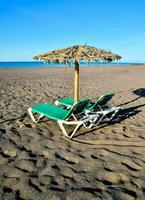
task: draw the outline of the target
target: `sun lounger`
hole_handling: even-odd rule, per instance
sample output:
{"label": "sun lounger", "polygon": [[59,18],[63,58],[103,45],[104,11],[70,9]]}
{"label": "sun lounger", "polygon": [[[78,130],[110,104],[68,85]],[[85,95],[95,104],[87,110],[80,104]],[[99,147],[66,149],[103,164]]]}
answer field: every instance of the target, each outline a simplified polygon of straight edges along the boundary
{"label": "sun lounger", "polygon": [[[116,115],[119,112],[120,108],[121,107],[116,107],[111,105],[108,103],[112,98],[115,94],[113,93],[107,93],[98,98],[94,101],[90,102],[86,108],[85,109],[86,115],[93,114],[93,113],[97,113],[103,115],[103,118],[101,119],[107,118],[108,120],[112,120]],[[59,106],[63,106],[67,108],[68,109],[70,109],[74,103],[74,102],[73,98],[63,98],[65,99],[60,99],[56,101],[55,100],[55,104]]]}
{"label": "sun lounger", "polygon": [[[85,128],[90,128],[99,121],[99,120],[101,116],[98,114],[94,114],[86,116],[84,113],[82,117],[80,113],[83,113],[83,111],[89,103],[90,101],[90,99],[85,99],[83,100],[78,102],[73,105],[70,110],[65,109],[52,104],[46,103],[39,104],[31,107],[28,109],[28,113],[29,113],[32,120],[33,121],[36,123],[44,116],[54,120],[57,121],[58,124],[63,134],[67,137],[72,138],[77,131],[80,127],[80,126],[84,125]],[[76,127],[71,134],[71,135],[68,134],[64,126],[64,124],[69,125],[76,125]],[[34,113],[35,113],[39,114],[39,118],[36,120],[33,114]]]}

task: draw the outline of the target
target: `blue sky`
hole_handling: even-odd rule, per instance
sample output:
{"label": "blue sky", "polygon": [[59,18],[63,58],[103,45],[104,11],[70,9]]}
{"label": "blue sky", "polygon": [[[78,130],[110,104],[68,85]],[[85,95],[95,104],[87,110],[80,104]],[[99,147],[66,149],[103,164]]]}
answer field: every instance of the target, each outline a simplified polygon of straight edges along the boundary
{"label": "blue sky", "polygon": [[0,0],[0,25],[1,29],[0,34],[0,61],[31,60],[33,56],[57,48],[61,48],[77,44],[86,44],[95,46],[99,48],[103,48],[107,50],[111,50],[115,53],[119,54],[123,57],[122,61],[130,61],[145,62],[145,0],[69,0]]}

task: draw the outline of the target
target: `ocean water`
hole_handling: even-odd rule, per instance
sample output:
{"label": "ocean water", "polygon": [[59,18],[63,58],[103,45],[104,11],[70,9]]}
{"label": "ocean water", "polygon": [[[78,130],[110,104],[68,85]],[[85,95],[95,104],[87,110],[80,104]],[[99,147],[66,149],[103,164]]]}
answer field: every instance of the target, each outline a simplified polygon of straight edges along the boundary
{"label": "ocean water", "polygon": [[[14,61],[12,62],[0,62],[0,68],[24,68],[41,67],[54,67],[65,66],[65,64],[54,64],[56,63],[49,64],[51,63],[47,64],[46,63],[39,61]],[[131,63],[127,62],[129,63],[122,62],[118,62],[106,63],[100,62],[99,64],[96,62],[94,62],[86,63],[83,62],[79,65],[84,66],[113,66],[111,65],[116,66],[131,65],[140,64],[142,63],[134,63],[129,62]],[[73,63],[70,65],[73,66]],[[68,66],[67,64],[66,66]]]}

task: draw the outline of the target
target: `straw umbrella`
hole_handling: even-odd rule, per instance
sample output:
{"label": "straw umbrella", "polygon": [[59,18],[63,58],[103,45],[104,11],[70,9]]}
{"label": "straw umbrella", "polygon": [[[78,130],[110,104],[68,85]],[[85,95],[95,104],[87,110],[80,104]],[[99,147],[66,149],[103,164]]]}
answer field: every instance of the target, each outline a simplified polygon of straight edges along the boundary
{"label": "straw umbrella", "polygon": [[77,101],[78,101],[79,97],[79,66],[81,61],[85,62],[100,61],[105,61],[112,62],[113,60],[117,60],[121,59],[121,56],[118,55],[111,52],[112,51],[107,51],[90,46],[86,45],[76,45],[71,47],[60,49],[54,50],[44,54],[38,55],[33,57],[33,59],[39,60],[43,60],[47,63],[65,63],[65,64],[73,62],[75,65],[75,70],[74,89],[74,100]]}

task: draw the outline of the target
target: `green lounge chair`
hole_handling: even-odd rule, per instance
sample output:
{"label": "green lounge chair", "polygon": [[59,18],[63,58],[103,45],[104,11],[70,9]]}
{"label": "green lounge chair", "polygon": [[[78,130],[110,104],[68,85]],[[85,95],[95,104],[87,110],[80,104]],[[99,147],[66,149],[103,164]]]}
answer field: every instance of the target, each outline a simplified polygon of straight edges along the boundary
{"label": "green lounge chair", "polygon": [[[94,101],[90,102],[86,108],[85,109],[86,115],[93,114],[93,113],[97,113],[103,115],[102,119],[107,118],[108,120],[112,120],[116,115],[119,112],[120,108],[121,107],[117,107],[109,105],[109,103],[108,103],[112,98],[115,94],[113,93],[107,93],[105,94],[100,97],[95,100],[97,101]],[[74,102],[73,98],[63,98],[65,99],[60,99],[56,101],[55,100],[55,104],[59,106],[63,106],[67,108],[68,109],[70,109],[72,106]]]}
{"label": "green lounge chair", "polygon": [[[72,138],[80,126],[84,125],[84,127],[89,128],[90,128],[100,119],[100,115],[95,113],[95,114],[90,115],[86,116],[85,113],[82,118],[77,114],[83,113],[83,111],[89,103],[90,101],[90,99],[85,99],[83,100],[78,102],[73,105],[70,110],[65,109],[52,104],[46,103],[39,104],[31,107],[28,109],[28,113],[29,113],[32,120],[33,121],[36,123],[44,116],[54,120],[57,121],[58,124],[63,134],[67,137]],[[76,127],[70,135],[67,133],[65,127],[64,129],[64,124],[69,125],[76,125]],[[33,113],[36,113],[40,115],[38,119],[36,120],[34,117]],[[80,119],[77,119],[78,118]]]}

